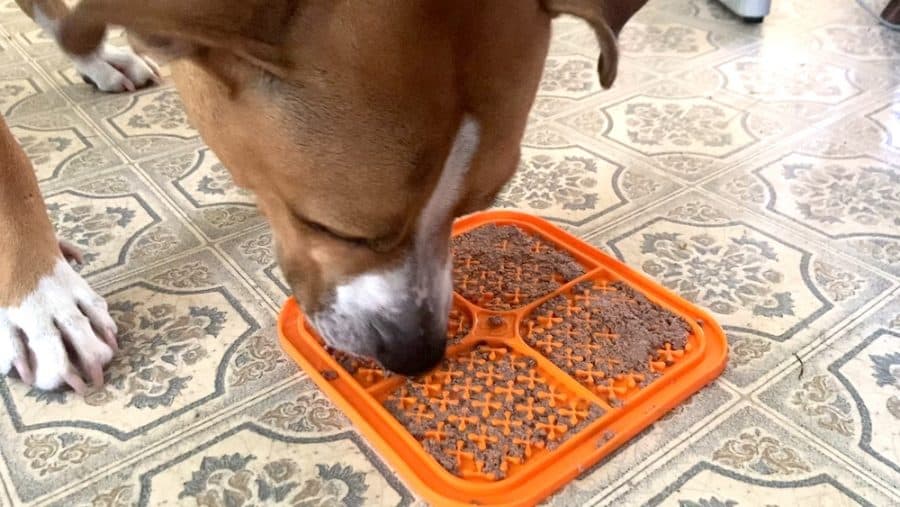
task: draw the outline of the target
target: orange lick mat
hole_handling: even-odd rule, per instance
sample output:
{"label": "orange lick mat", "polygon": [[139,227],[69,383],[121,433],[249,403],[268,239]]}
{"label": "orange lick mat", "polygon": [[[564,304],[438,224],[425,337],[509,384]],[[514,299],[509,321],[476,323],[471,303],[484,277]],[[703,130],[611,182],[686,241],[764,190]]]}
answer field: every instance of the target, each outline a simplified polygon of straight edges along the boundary
{"label": "orange lick mat", "polygon": [[282,346],[351,420],[412,488],[433,505],[534,505],[622,445],[669,410],[718,376],[726,366],[727,344],[722,328],[705,312],[592,247],[539,218],[514,212],[493,211],[465,217],[454,225],[454,308],[451,314],[447,358],[432,372],[417,378],[394,377],[370,362],[327,351],[292,299],[286,303],[279,321]]}

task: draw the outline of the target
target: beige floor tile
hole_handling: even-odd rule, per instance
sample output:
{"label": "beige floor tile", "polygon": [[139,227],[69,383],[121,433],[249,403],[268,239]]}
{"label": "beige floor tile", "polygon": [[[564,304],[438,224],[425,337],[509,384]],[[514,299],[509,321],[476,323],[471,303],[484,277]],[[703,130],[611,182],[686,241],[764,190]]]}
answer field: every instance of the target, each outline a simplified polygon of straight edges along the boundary
{"label": "beige floor tile", "polygon": [[102,478],[99,487],[92,484],[71,496],[49,505],[94,505],[117,497],[125,506],[137,501],[147,505],[177,505],[198,503],[202,505],[366,505],[409,506],[415,500],[408,490],[350,427],[338,410],[331,405],[311,382],[303,380],[280,390],[265,400],[222,416],[198,428],[189,440],[175,444],[169,448],[142,456],[135,466]]}
{"label": "beige floor tile", "polygon": [[600,146],[578,144],[567,132],[556,130],[551,124],[531,131],[525,137],[519,170],[498,197],[495,205],[499,207],[516,208],[545,217],[576,233],[588,232],[597,228],[677,190],[679,185],[635,158],[626,156],[615,157]]}
{"label": "beige floor tile", "polygon": [[243,232],[252,227],[264,223],[256,209],[254,198],[251,193],[236,186],[227,170],[207,147],[194,150],[147,160],[138,164],[143,173],[161,187],[167,196],[175,202],[181,210],[189,216],[193,225],[201,230],[205,237],[212,241],[234,233]]}
{"label": "beige floor tile", "polygon": [[793,228],[801,229],[815,240],[841,250],[896,276],[900,273],[900,169],[885,159],[864,155],[829,156],[805,153],[801,146],[799,150],[789,149],[768,153],[718,177],[707,185],[710,190],[785,223]]}
{"label": "beige floor tile", "polygon": [[900,79],[880,66],[864,64],[815,50],[798,50],[787,53],[776,47],[764,46],[754,48],[714,65],[694,69],[675,75],[675,79],[706,95],[720,98],[734,96],[749,100],[748,109],[765,109],[776,115],[789,114],[799,119],[804,127],[828,117],[843,113],[884,93]]}
{"label": "beige floor tile", "polygon": [[170,207],[163,203],[129,166],[124,166],[98,177],[81,179],[68,185],[58,185],[45,193],[45,201],[58,234],[80,248],[86,262],[77,269],[92,282],[96,283],[140,269],[148,265],[163,262],[177,254],[201,246],[201,241],[180,219]]}
{"label": "beige floor tile", "polygon": [[666,173],[688,181],[701,179],[763,149],[772,142],[800,128],[800,122],[791,117],[753,108],[754,100],[733,94],[709,94],[690,87],[680,80],[667,80],[648,85],[627,98],[611,103],[599,100],[585,105],[557,120],[582,136],[609,144],[652,163]]}
{"label": "beige floor tile", "polygon": [[65,107],[69,105],[57,90],[39,76],[34,67],[24,63],[5,67],[0,78],[0,110],[6,120],[22,116],[41,113]]}
{"label": "beige floor tile", "polygon": [[218,244],[219,248],[240,267],[243,272],[268,296],[270,304],[279,309],[291,292],[284,279],[275,259],[274,244],[271,231],[267,226],[261,226],[240,235],[227,239]]}
{"label": "beige floor tile", "polygon": [[99,126],[130,159],[137,160],[182,149],[201,147],[201,142],[198,133],[191,126],[183,109],[180,97],[172,87],[164,86],[140,91],[134,94],[122,94],[110,96],[101,101],[84,104],[80,106],[98,127]]}
{"label": "beige floor tile", "polygon": [[726,387],[716,383],[701,391],[683,403],[655,424],[634,438],[630,442],[596,465],[583,473],[566,488],[549,499],[546,504],[560,507],[589,504],[593,498],[614,494],[637,470],[641,470],[655,462],[663,455],[679,445],[690,435],[700,431],[727,408],[737,402],[738,396]]}

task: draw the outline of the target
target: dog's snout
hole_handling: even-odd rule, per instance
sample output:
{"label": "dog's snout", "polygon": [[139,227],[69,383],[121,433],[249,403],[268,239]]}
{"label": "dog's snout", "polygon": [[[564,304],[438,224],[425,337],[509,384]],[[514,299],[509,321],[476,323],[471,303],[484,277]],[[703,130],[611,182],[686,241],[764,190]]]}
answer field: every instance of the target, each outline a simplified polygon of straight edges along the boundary
{"label": "dog's snout", "polygon": [[378,317],[371,327],[377,334],[378,346],[375,358],[388,370],[402,375],[412,376],[424,373],[434,368],[444,357],[447,342],[446,331],[446,318],[438,318],[428,311],[422,311],[415,316],[405,320],[392,320],[387,317]]}

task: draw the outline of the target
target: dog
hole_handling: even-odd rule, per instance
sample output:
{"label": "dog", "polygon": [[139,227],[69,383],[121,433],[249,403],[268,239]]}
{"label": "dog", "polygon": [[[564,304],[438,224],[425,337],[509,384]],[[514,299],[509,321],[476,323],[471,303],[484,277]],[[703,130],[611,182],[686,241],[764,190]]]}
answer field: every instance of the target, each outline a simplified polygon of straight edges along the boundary
{"label": "dog", "polygon": [[[390,371],[410,375],[429,370],[443,358],[451,293],[450,230],[454,218],[488,207],[518,166],[521,141],[549,47],[552,18],[562,14],[577,15],[593,27],[600,45],[599,80],[606,89],[614,82],[618,63],[617,33],[647,0],[245,0],[239,3],[220,0],[84,0],[69,12],[58,0],[34,0],[26,9],[76,62],[111,60],[103,42],[108,25],[125,27],[134,49],[168,62],[191,121],[240,186],[251,190],[273,230],[278,262],[301,308],[329,346],[357,355],[375,358]],[[29,163],[4,124],[0,140],[0,227],[10,239],[0,247],[0,373],[16,370],[24,381],[44,390],[67,384],[79,392],[103,382],[102,368],[116,350],[115,327],[105,303],[67,263],[74,253],[57,241]]]}

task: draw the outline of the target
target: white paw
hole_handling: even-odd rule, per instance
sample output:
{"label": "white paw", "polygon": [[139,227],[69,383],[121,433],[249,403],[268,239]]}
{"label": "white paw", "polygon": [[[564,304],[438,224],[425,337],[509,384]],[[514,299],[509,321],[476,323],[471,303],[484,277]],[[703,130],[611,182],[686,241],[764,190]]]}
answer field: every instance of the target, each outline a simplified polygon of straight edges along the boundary
{"label": "white paw", "polygon": [[118,47],[104,42],[95,52],[88,56],[73,59],[76,70],[82,75],[85,80],[97,87],[100,91],[115,93],[134,90],[160,82],[158,66],[150,59],[136,54],[128,46]]}
{"label": "white paw", "polygon": [[103,368],[112,358],[117,346],[116,339],[117,327],[109,313],[105,300],[94,292],[85,280],[64,260],[60,259],[53,271],[41,279],[36,289],[16,307],[0,307],[0,374],[8,374],[14,367],[24,382],[44,390],[51,390],[67,384],[79,393],[87,392],[85,377],[95,388],[103,384]]}

